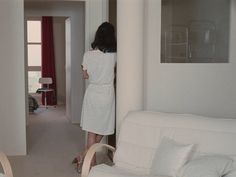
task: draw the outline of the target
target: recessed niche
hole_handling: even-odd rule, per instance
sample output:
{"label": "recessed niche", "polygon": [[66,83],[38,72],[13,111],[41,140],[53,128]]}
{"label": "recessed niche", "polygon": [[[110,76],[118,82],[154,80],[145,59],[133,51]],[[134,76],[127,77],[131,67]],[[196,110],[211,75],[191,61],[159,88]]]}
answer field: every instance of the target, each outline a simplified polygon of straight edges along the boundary
{"label": "recessed niche", "polygon": [[227,63],[229,60],[229,34],[230,12],[230,0],[162,0],[162,11],[161,42],[161,62],[164,63]]}

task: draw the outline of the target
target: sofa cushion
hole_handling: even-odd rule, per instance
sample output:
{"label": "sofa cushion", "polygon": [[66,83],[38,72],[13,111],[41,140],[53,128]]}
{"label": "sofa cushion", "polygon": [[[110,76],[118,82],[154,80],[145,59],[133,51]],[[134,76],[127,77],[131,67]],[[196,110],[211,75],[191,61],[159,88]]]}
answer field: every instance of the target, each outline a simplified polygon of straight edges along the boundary
{"label": "sofa cushion", "polygon": [[192,144],[188,144],[190,145],[180,143],[168,138],[164,137],[161,142],[158,148],[157,149],[153,162],[152,166],[151,173],[157,175],[175,176],[177,172],[189,159],[192,154],[192,152],[194,145]]}
{"label": "sofa cushion", "polygon": [[201,177],[205,176],[210,177],[220,177],[228,173],[232,170],[233,166],[233,160],[227,156],[219,155],[209,155],[207,156],[202,156],[188,162],[180,171],[177,176],[180,177],[190,177],[188,176],[195,177]]}
{"label": "sofa cushion", "polygon": [[113,166],[113,167],[103,164],[99,164],[101,165],[94,166],[91,170],[88,177],[169,177],[167,176],[154,176],[150,175],[142,174],[127,170],[116,167]]}

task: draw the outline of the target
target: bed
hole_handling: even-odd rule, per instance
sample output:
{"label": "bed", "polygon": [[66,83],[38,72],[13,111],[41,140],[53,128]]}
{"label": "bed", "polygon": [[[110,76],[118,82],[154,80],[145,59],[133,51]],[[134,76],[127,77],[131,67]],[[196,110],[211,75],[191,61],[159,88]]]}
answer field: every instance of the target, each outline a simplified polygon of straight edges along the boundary
{"label": "bed", "polygon": [[32,113],[36,110],[39,106],[37,101],[32,95],[28,94],[28,98],[29,108],[29,112]]}

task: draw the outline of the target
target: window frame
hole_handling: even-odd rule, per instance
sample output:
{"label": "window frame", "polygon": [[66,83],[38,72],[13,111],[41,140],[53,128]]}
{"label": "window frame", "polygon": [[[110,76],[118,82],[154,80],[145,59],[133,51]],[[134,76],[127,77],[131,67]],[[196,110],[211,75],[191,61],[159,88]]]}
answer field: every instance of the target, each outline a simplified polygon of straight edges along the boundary
{"label": "window frame", "polygon": [[[40,17],[29,17],[28,19],[27,17],[26,24],[27,27],[25,28],[27,29],[26,34],[27,37],[26,38],[27,56],[27,72],[29,76],[29,72],[42,72],[42,64],[41,62],[41,66],[37,66],[29,65],[28,50],[29,52],[29,45],[40,45],[41,49],[42,52],[42,41],[38,42],[29,42],[28,39],[28,30],[29,30],[27,25],[28,21],[40,21],[40,22],[42,26],[42,18]],[[29,88],[29,93],[31,93],[29,87],[28,90]],[[41,32],[41,29],[40,30]]]}

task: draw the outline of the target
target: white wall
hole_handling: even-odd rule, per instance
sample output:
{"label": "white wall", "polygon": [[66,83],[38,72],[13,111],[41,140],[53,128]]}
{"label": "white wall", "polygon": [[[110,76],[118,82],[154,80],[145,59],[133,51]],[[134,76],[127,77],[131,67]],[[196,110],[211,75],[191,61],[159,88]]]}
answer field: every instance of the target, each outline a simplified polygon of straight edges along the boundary
{"label": "white wall", "polygon": [[109,4],[109,0],[86,0],[86,8],[85,6],[86,11],[85,18],[86,16],[85,33],[85,51],[87,51],[91,49],[91,43],[94,39],[95,33],[99,25],[103,22],[108,21],[108,17],[109,13],[108,12]]}
{"label": "white wall", "polygon": [[145,109],[181,113],[191,113],[209,116],[220,117],[231,117],[236,118],[236,81],[235,77],[236,73],[236,52],[235,50],[236,40],[235,36],[236,32],[236,26],[235,22],[236,14],[236,5],[235,0],[232,0],[231,20],[230,51],[230,56],[229,63],[219,64],[190,64],[192,63],[184,64],[160,64],[160,57],[161,11],[161,0],[146,0],[145,13],[146,11],[145,48],[145,60],[144,71],[145,69],[144,89]]}
{"label": "white wall", "polygon": [[51,2],[25,2],[25,16],[53,16],[70,17],[71,21],[71,76],[70,74],[71,79],[70,86],[68,86],[71,90],[71,98],[69,103],[70,107],[69,113],[66,115],[71,115],[70,119],[72,123],[79,123],[83,97],[84,85],[81,74],[81,67],[82,59],[84,51],[85,35],[85,29],[84,31],[85,25],[84,6],[84,2],[59,2],[55,3]]}
{"label": "white wall", "polygon": [[[116,131],[117,135],[119,134],[120,126],[123,119],[129,111],[134,110],[138,110],[143,109],[143,46],[143,21],[144,11],[143,6],[145,0],[118,0],[117,3],[117,66],[117,76],[116,83],[117,81],[116,98]],[[132,23],[129,21],[132,20]]]}
{"label": "white wall", "polygon": [[57,104],[60,105],[65,105],[66,101],[66,84],[65,61],[65,21],[67,17],[53,17],[53,25],[54,41],[55,61],[56,74],[57,82],[56,80],[57,88]]}
{"label": "white wall", "polygon": [[65,47],[66,51],[66,63],[65,67],[66,77],[66,117],[69,118],[71,117],[71,111],[67,111],[71,109],[71,90],[69,86],[71,85],[71,53],[71,23],[71,19],[67,17],[65,27],[65,32],[66,36],[65,37],[66,43]]}
{"label": "white wall", "polygon": [[24,27],[23,4],[23,0],[0,0],[0,19],[1,23],[0,34],[0,79],[1,87],[0,98],[1,102],[0,107],[0,150],[10,155],[22,155],[26,154],[26,130],[25,123],[26,125],[25,92],[25,82],[24,59]]}

